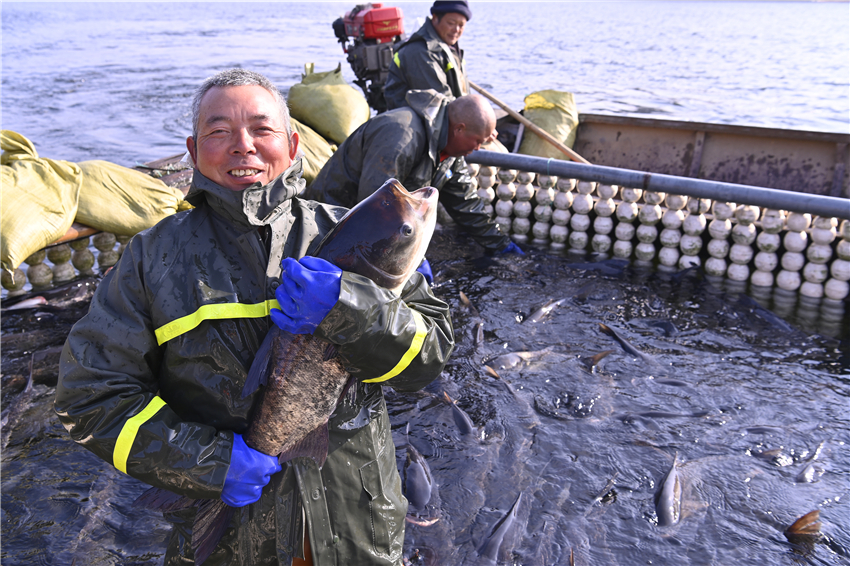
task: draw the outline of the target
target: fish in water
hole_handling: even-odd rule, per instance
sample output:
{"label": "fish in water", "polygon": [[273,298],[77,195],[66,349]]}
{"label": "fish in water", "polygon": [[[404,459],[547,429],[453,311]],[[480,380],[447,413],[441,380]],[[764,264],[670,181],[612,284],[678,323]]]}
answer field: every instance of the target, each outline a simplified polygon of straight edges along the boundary
{"label": "fish in water", "polygon": [[514,527],[517,522],[517,517],[519,508],[522,498],[522,492],[520,492],[510,510],[495,524],[490,533],[484,540],[478,549],[478,555],[489,564],[495,564],[505,539]]}
{"label": "fish in water", "polygon": [[497,371],[502,371],[511,369],[525,362],[530,361],[547,353],[552,351],[552,347],[548,347],[538,351],[526,351],[512,352],[499,355],[486,361],[485,365]]}
{"label": "fish in water", "polygon": [[661,486],[655,497],[656,512],[659,526],[665,527],[674,525],[678,523],[681,517],[681,511],[683,488],[683,479],[679,469],[678,454],[676,454],[670,469],[661,483]]}
{"label": "fish in water", "polygon": [[618,332],[614,329],[608,326],[603,323],[599,323],[599,326],[602,332],[614,338],[623,348],[625,352],[637,358],[645,359],[647,355],[640,351]]}
{"label": "fish in water", "polygon": [[448,393],[444,392],[445,399],[446,399],[452,408],[453,418],[462,436],[477,436],[477,430],[469,415],[459,407],[457,405],[456,401],[449,396]]}
{"label": "fish in water", "polygon": [[533,311],[532,313],[525,321],[536,323],[540,322],[541,320],[553,310],[560,306],[568,300],[566,298],[555,300],[550,300],[545,303]]}
{"label": "fish in water", "polygon": [[419,517],[418,513],[425,510],[431,498],[433,486],[433,480],[430,468],[426,460],[416,448],[409,442],[409,422],[405,431],[407,446],[407,454],[403,470],[404,474],[403,480],[404,494],[408,501],[413,514],[409,513],[406,519],[409,522],[422,526],[429,526],[438,520],[437,518],[425,519]]}
{"label": "fish in water", "polygon": [[[243,393],[246,397],[264,383],[265,387],[243,439],[251,447],[268,455],[279,456],[282,463],[298,456],[311,457],[321,466],[326,459],[328,448],[328,421],[350,377],[334,354],[332,346],[310,335],[289,335],[273,325],[257,353],[248,375]],[[435,228],[438,191],[429,186],[410,193],[395,179],[390,179],[372,195],[352,208],[322,240],[315,254],[345,270],[370,278],[377,284],[397,294],[421,262]],[[192,500],[155,488],[141,495],[136,503],[147,508],[164,511],[180,509],[192,505],[198,508],[194,525],[192,542],[197,564],[201,564],[212,552],[229,524],[234,510],[221,500]]]}
{"label": "fish in water", "polygon": [[2,311],[8,311],[28,309],[36,308],[48,304],[48,300],[44,297],[39,295],[39,296],[32,297],[18,302],[11,306],[2,308]]}
{"label": "fish in water", "polygon": [[816,481],[818,476],[823,473],[823,468],[814,462],[819,456],[826,441],[821,441],[812,455],[796,477],[796,481],[800,483],[810,483]]}

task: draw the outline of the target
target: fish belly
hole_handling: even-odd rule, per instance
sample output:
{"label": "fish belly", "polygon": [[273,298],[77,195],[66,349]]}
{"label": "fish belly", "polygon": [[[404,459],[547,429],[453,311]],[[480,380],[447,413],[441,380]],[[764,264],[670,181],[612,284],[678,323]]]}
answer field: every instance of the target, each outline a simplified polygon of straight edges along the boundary
{"label": "fish belly", "polygon": [[253,448],[268,455],[285,454],[306,437],[318,429],[324,428],[338,401],[349,376],[337,359],[324,360],[328,344],[310,335],[294,335],[282,333],[273,346],[272,361],[262,400],[257,408],[245,437],[246,443]]}

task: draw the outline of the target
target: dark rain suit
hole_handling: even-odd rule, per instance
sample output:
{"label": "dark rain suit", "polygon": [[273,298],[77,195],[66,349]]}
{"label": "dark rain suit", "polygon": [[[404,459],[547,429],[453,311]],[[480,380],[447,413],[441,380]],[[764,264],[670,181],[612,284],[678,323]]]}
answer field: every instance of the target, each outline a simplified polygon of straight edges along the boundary
{"label": "dark rain suit", "polygon": [[[267,187],[256,185],[238,193],[219,186],[196,172],[188,199],[197,208],[167,218],[131,239],[117,267],[105,276],[92,301],[89,313],[72,329],[62,353],[55,409],[71,438],[126,473],[148,484],[194,498],[219,498],[230,464],[233,432],[244,433],[257,395],[241,398],[247,371],[270,325],[269,309],[278,306],[273,293],[279,282],[281,258],[307,255],[346,211],[294,197],[303,187],[300,159]],[[420,274],[414,274],[399,299],[367,278],[343,271],[339,300],[314,333],[333,342],[357,381],[353,396],[340,404],[331,418],[329,456],[321,471],[311,459],[297,458],[272,477],[258,502],[238,509],[224,540],[204,564],[288,565],[302,550],[304,518],[307,522],[315,565],[401,564],[407,500],[402,496],[382,384],[413,391],[431,382],[441,371],[455,343],[447,305],[434,296]],[[165,559],[166,564],[192,564],[191,533],[194,508],[166,515],[175,525]]]}
{"label": "dark rain suit", "polygon": [[384,96],[389,110],[406,105],[405,97],[408,91],[430,89],[434,90],[450,98],[457,98],[469,93],[469,87],[463,60],[463,52],[457,44],[453,47],[445,43],[439,36],[430,19],[427,19],[421,28],[410,37],[394,54],[385,85]]}
{"label": "dark rain suit", "polygon": [[457,223],[468,232],[483,246],[491,251],[503,251],[511,241],[489,215],[473,184],[465,158],[450,157],[440,160],[440,152],[447,144],[449,125],[447,106],[450,100],[431,90],[409,92],[407,97],[408,105],[373,117],[349,136],[327,162],[304,194],[305,198],[339,206],[352,207],[376,191],[388,177],[398,178],[409,191],[431,185],[439,190],[439,200]]}

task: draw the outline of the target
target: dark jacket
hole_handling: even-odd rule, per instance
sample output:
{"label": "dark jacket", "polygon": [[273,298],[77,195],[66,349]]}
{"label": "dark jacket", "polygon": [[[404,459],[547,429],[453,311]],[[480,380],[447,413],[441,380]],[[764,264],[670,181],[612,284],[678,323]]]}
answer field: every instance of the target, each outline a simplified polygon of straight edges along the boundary
{"label": "dark jacket", "polygon": [[[281,257],[304,257],[347,211],[295,197],[303,187],[300,159],[273,183],[236,192],[217,185],[196,172],[188,198],[197,208],[167,218],[131,239],[118,265],[100,283],[88,314],[74,326],[63,349],[55,403],[56,412],[73,439],[124,472],[151,485],[194,498],[219,498],[229,467],[234,432],[244,433],[257,395],[241,398],[247,371],[271,323],[268,315],[279,280]],[[402,372],[384,383],[406,391],[421,388],[439,375],[455,343],[447,305],[434,296],[422,277],[415,273],[398,299],[366,278],[344,271],[339,301],[314,334],[322,338],[331,337],[359,381],[353,396],[331,417],[329,456],[322,471],[309,459],[297,458],[274,476],[257,503],[239,509],[225,538],[205,564],[288,564],[301,550],[303,537],[302,508],[308,522],[315,564],[400,564],[407,502],[403,499],[381,385],[362,382],[391,371],[420,335],[412,313],[415,308],[426,325],[423,345]],[[167,516],[175,525],[165,564],[191,564],[191,527],[194,512],[192,508]]]}
{"label": "dark jacket", "polygon": [[326,163],[304,194],[305,198],[350,208],[376,191],[390,177],[396,178],[410,191],[429,185],[438,189],[440,201],[454,220],[488,250],[500,251],[509,245],[510,240],[488,214],[475,188],[465,159],[449,157],[440,161],[440,152],[447,144],[449,123],[447,108],[449,99],[430,90],[409,92],[407,97],[408,105],[373,117],[351,134]]}
{"label": "dark jacket", "polygon": [[405,97],[408,91],[431,89],[450,98],[456,98],[469,93],[469,85],[465,70],[462,51],[457,44],[452,48],[439,37],[430,19],[427,19],[421,28],[416,32],[398,49],[393,58],[385,85],[384,96],[389,110],[406,105]]}

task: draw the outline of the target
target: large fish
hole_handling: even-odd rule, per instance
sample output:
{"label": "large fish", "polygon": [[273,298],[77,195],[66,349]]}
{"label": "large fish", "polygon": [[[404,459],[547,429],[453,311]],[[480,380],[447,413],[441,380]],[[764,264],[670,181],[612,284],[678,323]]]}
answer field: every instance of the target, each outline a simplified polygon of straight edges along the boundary
{"label": "large fish", "polygon": [[[251,365],[243,394],[247,396],[265,384],[260,402],[256,405],[244,439],[247,445],[268,455],[278,456],[282,463],[297,457],[310,457],[323,466],[328,450],[328,420],[339,400],[350,377],[336,357],[333,346],[311,335],[290,335],[273,324]],[[351,209],[323,239],[315,255],[329,261],[344,270],[362,275],[398,295],[406,282],[422,261],[435,228],[438,191],[429,186],[410,193],[395,179],[390,179],[377,191]],[[138,498],[135,504],[151,509],[167,511],[193,506],[197,507],[192,540],[196,564],[201,564],[214,550],[230,522],[234,509],[220,500],[193,500],[154,487]]]}

